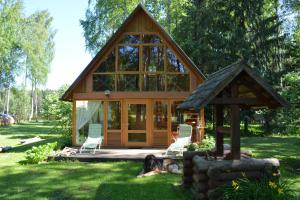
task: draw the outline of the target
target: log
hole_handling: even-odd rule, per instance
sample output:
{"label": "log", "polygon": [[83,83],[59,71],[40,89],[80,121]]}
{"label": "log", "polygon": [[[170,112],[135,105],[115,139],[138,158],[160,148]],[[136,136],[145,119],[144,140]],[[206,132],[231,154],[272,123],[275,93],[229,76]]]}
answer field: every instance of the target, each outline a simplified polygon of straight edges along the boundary
{"label": "log", "polygon": [[221,195],[216,189],[210,189],[209,191],[208,189],[207,196],[209,200],[213,200],[220,199]]}
{"label": "log", "polygon": [[10,146],[3,146],[5,147],[0,147],[0,152],[6,152],[12,149],[12,147]]}
{"label": "log", "polygon": [[223,181],[229,181],[242,178],[247,178],[252,180],[253,179],[259,179],[263,177],[263,173],[259,171],[248,171],[246,172],[236,172],[222,173],[219,175],[218,180]]}
{"label": "log", "polygon": [[192,178],[193,176],[193,179],[194,182],[200,182],[205,181],[209,178],[208,177],[206,174],[202,173],[197,173],[199,174],[193,174]]}
{"label": "log", "polygon": [[208,185],[209,189],[213,189],[219,187],[219,186],[229,184],[230,186],[231,182],[232,181],[222,181],[211,179],[208,180]]}
{"label": "log", "polygon": [[203,200],[207,199],[207,197],[206,193],[197,192],[193,189],[191,189],[192,195],[193,195],[193,199],[198,200]]}
{"label": "log", "polygon": [[273,169],[275,169],[279,168],[279,161],[276,159],[249,159],[245,160],[226,160],[211,162],[208,170],[207,173],[209,177],[215,177],[215,173],[225,172],[238,171],[257,171],[264,170],[266,165],[267,166],[271,165]]}
{"label": "log", "polygon": [[193,168],[187,168],[189,169],[185,168],[184,167],[183,172],[184,176],[192,176],[194,172],[193,173]]}
{"label": "log", "polygon": [[42,141],[45,139],[41,139],[39,136],[35,136],[35,137],[27,139],[24,139],[20,140],[20,144],[26,145],[27,144],[35,143],[36,142]]}
{"label": "log", "polygon": [[204,159],[205,158],[199,156],[195,156],[193,159],[194,167],[196,169],[200,172],[206,172],[211,165],[212,162],[215,162],[213,161],[208,161]]}
{"label": "log", "polygon": [[191,160],[195,157],[193,156],[203,156],[203,157],[207,155],[207,154],[212,155],[213,155],[213,153],[209,151],[208,152],[204,151],[186,151],[184,152],[183,153],[183,159],[186,160]]}
{"label": "log", "polygon": [[191,185],[193,182],[193,178],[191,177],[182,177],[182,180],[184,184],[186,184]]}
{"label": "log", "polygon": [[185,167],[192,167],[193,165],[192,159],[188,160],[184,160],[183,165]]}
{"label": "log", "polygon": [[199,193],[206,192],[208,189],[208,184],[205,182],[197,182],[199,183],[194,182],[193,185],[193,189],[197,192],[201,192]]}

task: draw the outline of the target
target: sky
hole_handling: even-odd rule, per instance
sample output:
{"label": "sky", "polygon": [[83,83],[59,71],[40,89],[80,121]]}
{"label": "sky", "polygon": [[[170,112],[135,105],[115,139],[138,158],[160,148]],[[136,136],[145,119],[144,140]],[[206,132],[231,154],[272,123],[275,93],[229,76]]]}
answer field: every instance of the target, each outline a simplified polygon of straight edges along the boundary
{"label": "sky", "polygon": [[44,88],[56,89],[65,84],[70,85],[87,65],[92,59],[90,55],[85,49],[85,43],[83,35],[83,30],[80,25],[79,20],[84,18],[88,4],[88,0],[24,0],[25,14],[28,16],[38,10],[48,10],[53,19],[53,23],[52,27],[57,31],[55,38],[55,56],[51,66],[51,71],[48,77],[48,81]]}

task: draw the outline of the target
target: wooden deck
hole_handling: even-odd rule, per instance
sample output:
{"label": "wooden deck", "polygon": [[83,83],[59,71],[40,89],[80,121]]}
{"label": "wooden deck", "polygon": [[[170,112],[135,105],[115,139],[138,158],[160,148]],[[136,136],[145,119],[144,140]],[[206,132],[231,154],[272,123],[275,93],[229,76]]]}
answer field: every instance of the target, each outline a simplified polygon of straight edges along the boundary
{"label": "wooden deck", "polygon": [[164,154],[166,150],[164,149],[100,149],[102,150],[97,150],[95,154],[91,152],[82,152],[80,155],[79,151],[76,155],[67,156],[51,157],[55,160],[77,160],[83,162],[91,162],[112,161],[143,161],[146,156],[150,154],[154,154],[157,158],[162,159],[168,158],[177,159],[181,159],[178,157],[176,157],[168,155],[168,156],[164,155]]}

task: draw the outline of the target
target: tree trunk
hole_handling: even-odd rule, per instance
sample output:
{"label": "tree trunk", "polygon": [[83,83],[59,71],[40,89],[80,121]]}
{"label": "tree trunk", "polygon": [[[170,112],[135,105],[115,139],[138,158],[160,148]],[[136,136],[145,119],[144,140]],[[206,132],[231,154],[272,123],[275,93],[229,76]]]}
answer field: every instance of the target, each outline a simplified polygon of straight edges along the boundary
{"label": "tree trunk", "polygon": [[38,121],[38,100],[37,89],[37,85],[35,80],[35,118],[37,123]]}
{"label": "tree trunk", "polygon": [[6,112],[8,115],[9,111],[10,97],[10,87],[7,88],[7,93],[6,106]]}
{"label": "tree trunk", "polygon": [[31,121],[33,117],[34,107],[34,84],[32,80],[31,94],[31,112],[29,117],[29,121]]}

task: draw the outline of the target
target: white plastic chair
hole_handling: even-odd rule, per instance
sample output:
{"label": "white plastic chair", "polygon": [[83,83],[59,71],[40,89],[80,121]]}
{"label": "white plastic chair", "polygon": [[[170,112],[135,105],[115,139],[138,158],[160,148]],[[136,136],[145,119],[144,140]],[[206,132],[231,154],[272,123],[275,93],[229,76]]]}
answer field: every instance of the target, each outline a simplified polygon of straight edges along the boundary
{"label": "white plastic chair", "polygon": [[167,149],[165,154],[168,155],[169,152],[178,152],[182,154],[185,146],[191,143],[192,130],[192,126],[187,124],[179,124],[177,131],[178,133],[178,138],[174,140],[176,141],[170,145]]}
{"label": "white plastic chair", "polygon": [[98,145],[100,150],[103,138],[101,136],[102,125],[100,124],[89,124],[88,137],[81,147],[80,150],[80,155],[81,153],[81,152],[87,149],[94,149],[93,154],[95,154],[95,152]]}

